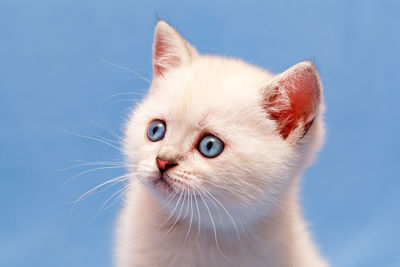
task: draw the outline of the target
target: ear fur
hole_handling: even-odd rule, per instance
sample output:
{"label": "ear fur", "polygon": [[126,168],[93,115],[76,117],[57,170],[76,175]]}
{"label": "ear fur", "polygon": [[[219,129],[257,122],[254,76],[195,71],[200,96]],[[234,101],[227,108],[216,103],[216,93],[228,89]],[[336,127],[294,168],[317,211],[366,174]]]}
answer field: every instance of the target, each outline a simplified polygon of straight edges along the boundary
{"label": "ear fur", "polygon": [[316,69],[311,61],[305,61],[295,65],[273,79],[263,90],[263,106],[266,110],[270,118],[276,121],[278,130],[283,139],[294,136],[296,140],[303,137],[311,126],[315,118],[318,114],[318,110],[321,100],[321,83]]}
{"label": "ear fur", "polygon": [[171,26],[164,21],[159,19],[156,26],[154,35],[153,50],[153,73],[154,77],[162,75],[170,69],[178,66],[182,64],[189,63],[193,57],[197,54],[196,50]]}

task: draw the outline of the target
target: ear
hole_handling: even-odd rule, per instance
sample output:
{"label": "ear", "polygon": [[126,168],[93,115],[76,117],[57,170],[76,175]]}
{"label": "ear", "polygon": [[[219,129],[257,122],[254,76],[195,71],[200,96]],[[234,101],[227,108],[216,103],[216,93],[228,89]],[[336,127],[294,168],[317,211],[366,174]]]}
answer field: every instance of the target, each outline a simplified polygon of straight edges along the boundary
{"label": "ear", "polygon": [[153,73],[154,77],[162,75],[170,69],[178,66],[182,64],[189,63],[193,57],[197,54],[196,50],[187,43],[183,38],[175,29],[164,21],[159,19],[156,26],[154,35],[153,52]]}
{"label": "ear", "polygon": [[287,139],[288,137],[292,137],[297,140],[305,135],[312,124],[319,111],[319,107],[321,100],[321,85],[319,76],[312,62],[306,61],[297,64],[276,77],[263,89],[263,106],[268,113],[270,118],[276,121],[278,130],[283,139]]}

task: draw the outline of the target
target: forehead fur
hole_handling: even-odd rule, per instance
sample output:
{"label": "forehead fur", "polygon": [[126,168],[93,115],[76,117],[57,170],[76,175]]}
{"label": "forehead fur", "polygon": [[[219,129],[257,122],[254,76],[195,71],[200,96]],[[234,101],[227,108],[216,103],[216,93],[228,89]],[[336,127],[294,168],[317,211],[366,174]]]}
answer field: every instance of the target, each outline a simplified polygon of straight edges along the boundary
{"label": "forehead fur", "polygon": [[211,56],[201,56],[196,58],[188,65],[183,65],[170,71],[163,76],[157,78],[153,81],[149,101],[154,101],[159,103],[163,103],[161,110],[165,115],[180,121],[195,121],[200,122],[209,115],[227,113],[232,115],[237,112],[243,117],[243,112],[247,113],[249,108],[253,109],[260,99],[259,90],[268,83],[273,76],[262,69],[235,59],[230,59]]}

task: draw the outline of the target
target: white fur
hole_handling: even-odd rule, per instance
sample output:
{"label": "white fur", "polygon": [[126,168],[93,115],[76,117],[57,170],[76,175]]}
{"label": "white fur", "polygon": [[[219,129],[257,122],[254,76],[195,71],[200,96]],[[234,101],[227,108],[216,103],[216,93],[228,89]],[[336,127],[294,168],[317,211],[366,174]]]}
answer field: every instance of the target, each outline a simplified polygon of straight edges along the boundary
{"label": "white fur", "polygon": [[[236,59],[231,59],[214,56],[200,55],[172,28],[161,20],[156,27],[156,34],[170,34],[172,54],[165,54],[167,63],[170,56],[180,59],[179,66],[167,67],[168,71],[154,77],[149,94],[134,111],[126,127],[125,147],[130,173],[130,186],[118,224],[116,258],[118,267],[150,266],[327,266],[312,242],[298,204],[297,194],[300,175],[306,166],[310,165],[315,154],[321,145],[324,133],[322,119],[323,106],[322,99],[316,112],[314,123],[303,138],[295,132],[285,140],[278,134],[276,122],[268,118],[268,113],[262,106],[266,88],[274,81],[275,76],[264,70]],[[154,159],[161,154],[179,159],[178,165],[168,171],[177,194],[172,194],[153,185],[160,175]],[[211,159],[203,157],[196,149],[197,142],[204,132],[216,134],[226,145],[221,155]],[[149,124],[154,118],[166,121],[167,131],[163,140],[156,142],[149,141],[146,136]],[[297,67],[310,66],[310,62],[302,62]]]}

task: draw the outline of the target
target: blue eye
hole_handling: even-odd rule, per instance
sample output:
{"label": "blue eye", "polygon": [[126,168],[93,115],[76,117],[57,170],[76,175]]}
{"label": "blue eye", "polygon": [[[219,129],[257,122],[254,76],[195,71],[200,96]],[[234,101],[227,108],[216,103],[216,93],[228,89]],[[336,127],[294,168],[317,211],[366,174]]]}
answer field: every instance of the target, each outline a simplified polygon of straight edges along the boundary
{"label": "blue eye", "polygon": [[154,120],[149,127],[147,132],[147,136],[151,141],[155,142],[160,140],[163,139],[166,131],[166,126],[164,122],[160,120]]}
{"label": "blue eye", "polygon": [[213,135],[210,134],[205,136],[200,140],[198,147],[199,152],[204,156],[210,158],[216,157],[217,156],[222,153],[222,152],[224,148],[224,143],[217,137]]}

